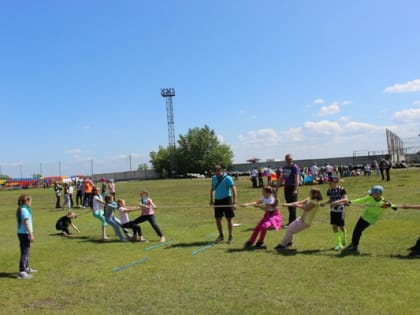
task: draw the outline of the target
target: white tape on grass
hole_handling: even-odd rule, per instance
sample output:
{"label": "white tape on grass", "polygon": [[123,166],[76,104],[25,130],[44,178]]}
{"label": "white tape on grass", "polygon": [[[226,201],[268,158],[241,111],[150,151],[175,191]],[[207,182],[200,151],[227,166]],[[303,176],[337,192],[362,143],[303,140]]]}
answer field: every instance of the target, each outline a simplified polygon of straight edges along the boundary
{"label": "white tape on grass", "polygon": [[149,258],[147,257],[145,257],[141,259],[133,262],[127,265],[121,266],[113,269],[112,272],[117,272],[128,268],[145,262],[149,260]]}

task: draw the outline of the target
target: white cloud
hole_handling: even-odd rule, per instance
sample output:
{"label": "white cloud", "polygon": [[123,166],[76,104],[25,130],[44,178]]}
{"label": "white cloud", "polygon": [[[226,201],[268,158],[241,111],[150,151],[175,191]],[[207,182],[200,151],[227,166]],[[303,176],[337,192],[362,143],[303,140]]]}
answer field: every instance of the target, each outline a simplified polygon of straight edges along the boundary
{"label": "white cloud", "polygon": [[417,100],[413,102],[413,106],[420,106],[420,100]]}
{"label": "white cloud", "polygon": [[273,129],[265,128],[267,129],[261,129],[253,131],[249,131],[248,133],[248,137],[241,137],[246,143],[251,144],[276,144],[278,141],[278,137],[277,132]]}
{"label": "white cloud", "polygon": [[322,120],[323,121],[315,122],[306,122],[305,121],[304,126],[308,132],[308,135],[313,135],[313,133],[325,135],[331,135],[340,131],[340,125],[336,122],[332,121]]}
{"label": "white cloud", "polygon": [[409,109],[397,112],[394,114],[394,118],[397,122],[402,123],[412,122],[419,121],[420,119],[420,109],[416,108],[415,109],[413,108],[414,109]]}
{"label": "white cloud", "polygon": [[339,112],[340,111],[340,107],[338,103],[334,103],[328,106],[322,106],[320,111],[318,113],[319,116],[326,116],[335,114]]}
{"label": "white cloud", "polygon": [[415,92],[420,91],[420,79],[417,79],[415,80],[400,84],[400,83],[395,84],[392,86],[385,88],[384,92],[387,93],[398,93]]}
{"label": "white cloud", "polygon": [[84,150],[82,150],[78,148],[74,149],[70,149],[65,151],[66,154],[73,155],[79,155],[84,152],[82,151]]}
{"label": "white cloud", "polygon": [[290,128],[290,129],[282,133],[282,136],[283,142],[288,142],[286,141],[293,142],[299,142],[303,140],[304,138],[303,132],[302,128]]}
{"label": "white cloud", "polygon": [[325,102],[325,100],[320,98],[316,99],[314,101],[315,104],[324,104]]}

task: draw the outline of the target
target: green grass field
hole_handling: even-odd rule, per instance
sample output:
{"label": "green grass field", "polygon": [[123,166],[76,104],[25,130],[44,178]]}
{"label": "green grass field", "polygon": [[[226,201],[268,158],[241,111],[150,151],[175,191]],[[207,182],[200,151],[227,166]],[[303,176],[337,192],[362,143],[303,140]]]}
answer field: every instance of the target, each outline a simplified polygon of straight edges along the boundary
{"label": "green grass field", "polygon": [[[196,253],[213,242],[217,236],[212,207],[208,207],[210,179],[163,180],[117,183],[117,197],[126,199],[128,205],[136,205],[139,191],[146,188],[157,205],[156,218],[168,241],[167,246],[159,246],[159,238],[146,222],[142,226],[144,234],[150,243],[120,243],[110,227],[107,232],[112,241],[100,242],[100,223],[85,209],[75,209],[79,216],[74,222],[81,230],[72,240],[56,235],[55,222],[65,212],[54,209],[55,199],[53,190],[36,189],[0,192],[1,233],[0,262],[0,314],[420,314],[420,302],[418,290],[420,279],[420,259],[408,259],[406,248],[414,244],[420,233],[420,210],[387,210],[378,222],[366,230],[359,246],[362,255],[341,257],[333,250],[334,238],[330,224],[328,207],[322,208],[311,228],[297,235],[294,244],[295,251],[280,255],[272,249],[281,239],[285,231],[269,231],[266,238],[267,250],[243,250],[243,246],[263,212],[254,208],[237,208],[235,222],[242,224],[234,229],[234,244],[221,243]],[[32,244],[31,267],[39,270],[31,280],[17,280],[19,252],[16,234],[15,212],[17,197],[23,193],[29,193],[34,197],[32,206],[36,241]],[[420,194],[418,190],[419,169],[393,170],[391,182],[384,183],[385,197],[397,204],[420,203]],[[381,182],[375,177],[361,177],[345,178],[341,184],[346,188],[350,199],[365,195],[371,186]],[[260,189],[252,189],[248,178],[242,177],[237,182],[240,203],[254,201],[260,197]],[[363,209],[351,206],[347,210],[346,225],[350,235]],[[300,187],[300,198],[306,197],[311,186]],[[328,185],[318,185],[325,197]],[[284,222],[288,219],[287,209],[282,209]],[[131,219],[138,213],[131,213]]]}

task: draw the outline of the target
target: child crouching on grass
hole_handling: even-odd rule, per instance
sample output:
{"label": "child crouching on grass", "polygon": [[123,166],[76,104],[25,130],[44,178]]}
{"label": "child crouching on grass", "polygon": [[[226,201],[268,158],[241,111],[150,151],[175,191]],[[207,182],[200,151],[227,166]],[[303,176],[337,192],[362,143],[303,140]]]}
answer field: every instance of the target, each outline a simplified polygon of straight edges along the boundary
{"label": "child crouching on grass", "polygon": [[75,212],[71,211],[65,216],[63,216],[58,219],[56,223],[56,230],[61,231],[63,235],[67,237],[71,237],[73,235],[72,234],[69,230],[69,226],[71,225],[79,234],[80,232],[80,231],[76,225],[72,222],[72,219],[78,218]]}
{"label": "child crouching on grass", "polygon": [[241,205],[242,206],[254,206],[259,208],[264,211],[263,217],[259,222],[255,228],[249,240],[245,243],[244,248],[251,248],[259,235],[258,240],[255,245],[255,248],[262,248],[264,243],[265,236],[269,228],[273,227],[277,232],[281,226],[282,219],[280,211],[278,207],[278,202],[277,195],[273,191],[272,186],[264,186],[262,189],[262,197],[258,200],[254,202]]}

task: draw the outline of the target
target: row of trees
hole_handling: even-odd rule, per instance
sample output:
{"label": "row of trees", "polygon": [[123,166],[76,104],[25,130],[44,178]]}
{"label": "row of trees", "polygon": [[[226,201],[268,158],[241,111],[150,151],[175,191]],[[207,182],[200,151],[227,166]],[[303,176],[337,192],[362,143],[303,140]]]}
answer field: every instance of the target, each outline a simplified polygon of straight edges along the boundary
{"label": "row of trees", "polygon": [[175,154],[177,174],[197,173],[204,174],[213,168],[217,163],[228,169],[233,165],[233,153],[227,144],[221,144],[215,132],[206,125],[202,128],[197,128],[189,129],[186,135],[180,135],[176,148],[164,147],[160,146],[157,152],[154,151],[150,153],[151,163],[156,171],[163,177],[168,177],[170,170],[171,153]]}

